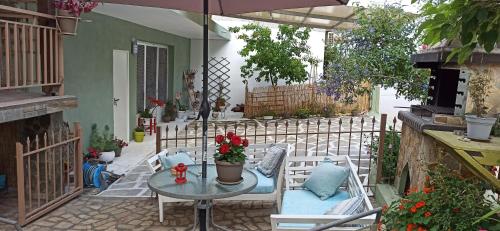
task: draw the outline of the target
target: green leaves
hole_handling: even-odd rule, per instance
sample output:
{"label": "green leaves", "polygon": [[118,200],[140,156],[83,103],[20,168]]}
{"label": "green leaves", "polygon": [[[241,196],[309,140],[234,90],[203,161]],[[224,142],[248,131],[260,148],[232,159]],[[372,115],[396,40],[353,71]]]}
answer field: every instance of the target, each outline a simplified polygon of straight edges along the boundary
{"label": "green leaves", "polygon": [[422,34],[424,43],[431,45],[439,43],[443,40],[452,41],[461,41],[461,46],[454,50],[447,58],[447,62],[451,61],[454,57],[458,58],[457,63],[462,64],[470,57],[474,49],[478,45],[484,48],[487,52],[491,52],[500,40],[500,4],[495,1],[450,0],[444,1],[439,1],[427,0],[421,10],[423,16],[425,20],[421,25],[418,32]]}
{"label": "green leaves", "polygon": [[[331,95],[342,95],[344,101],[349,102],[363,91],[362,83],[369,83],[373,86],[380,85],[385,88],[393,87],[397,90],[397,94],[411,100],[423,99],[426,95],[428,78],[429,74],[427,70],[420,70],[413,68],[413,64],[410,59],[411,54],[416,54],[418,37],[415,31],[417,27],[415,16],[404,12],[400,7],[387,6],[383,8],[377,7],[369,8],[356,13],[358,27],[338,34],[339,40],[327,47],[324,60],[327,65],[322,83],[323,91]],[[440,37],[441,33],[436,33],[435,37]]]}
{"label": "green leaves", "polygon": [[261,81],[270,82],[273,86],[277,85],[278,80],[282,79],[288,84],[295,82],[304,82],[307,78],[305,59],[310,52],[307,43],[309,36],[310,29],[304,29],[296,26],[280,25],[276,39],[272,39],[272,32],[270,28],[262,26],[258,24],[253,23],[238,27],[233,27],[228,30],[238,34],[238,39],[243,40],[246,44],[239,52],[240,56],[245,57],[245,63],[241,68],[241,72],[245,82],[250,78],[255,77],[256,81],[261,82]]}

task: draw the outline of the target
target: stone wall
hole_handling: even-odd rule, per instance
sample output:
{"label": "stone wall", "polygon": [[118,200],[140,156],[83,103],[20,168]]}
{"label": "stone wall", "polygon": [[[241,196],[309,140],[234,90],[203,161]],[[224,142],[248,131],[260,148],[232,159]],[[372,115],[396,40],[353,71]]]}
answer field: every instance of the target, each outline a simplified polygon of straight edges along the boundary
{"label": "stone wall", "polygon": [[466,178],[472,174],[455,158],[446,147],[431,137],[414,129],[404,122],[402,126],[401,141],[398,162],[396,170],[395,186],[398,192],[404,192],[405,180],[406,175],[404,171],[405,166],[408,165],[408,172],[410,180],[409,188],[416,188],[421,189],[423,188],[429,165],[439,163],[443,164],[451,170],[456,171]]}

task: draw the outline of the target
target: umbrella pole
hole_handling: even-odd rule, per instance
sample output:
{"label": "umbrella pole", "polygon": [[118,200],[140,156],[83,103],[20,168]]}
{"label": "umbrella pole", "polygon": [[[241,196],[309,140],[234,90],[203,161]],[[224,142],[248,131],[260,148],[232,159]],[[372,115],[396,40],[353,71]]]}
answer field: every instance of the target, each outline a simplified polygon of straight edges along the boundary
{"label": "umbrella pole", "polygon": [[[208,130],[208,119],[210,111],[210,106],[208,100],[208,0],[204,0],[204,12],[203,39],[203,88],[201,110],[202,115],[203,119],[202,129],[203,133],[202,146],[202,176],[203,182],[207,177],[207,152]],[[207,231],[207,213],[209,209],[207,206],[208,204],[206,200],[201,200],[198,212],[200,224],[200,231]]]}

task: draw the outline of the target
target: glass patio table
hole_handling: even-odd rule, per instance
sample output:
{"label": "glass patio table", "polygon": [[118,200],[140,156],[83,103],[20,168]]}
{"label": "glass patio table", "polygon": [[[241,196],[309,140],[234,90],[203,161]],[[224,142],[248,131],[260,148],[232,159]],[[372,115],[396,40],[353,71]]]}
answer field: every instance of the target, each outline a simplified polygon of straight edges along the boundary
{"label": "glass patio table", "polygon": [[[148,181],[148,185],[151,190],[156,193],[163,196],[181,199],[194,200],[198,210],[204,210],[206,217],[205,222],[200,220],[200,230],[207,230],[202,228],[202,227],[206,228],[208,224],[220,229],[227,229],[217,225],[213,221],[212,200],[237,196],[249,192],[257,186],[257,176],[252,172],[246,169],[243,169],[242,176],[243,179],[241,183],[233,185],[225,185],[218,183],[216,179],[217,175],[215,165],[211,164],[207,164],[207,178],[203,179],[201,175],[201,164],[197,164],[195,165],[188,165],[188,169],[186,173],[187,182],[183,184],[177,184],[175,181],[175,176],[171,175],[170,169],[163,170],[152,175]],[[197,214],[195,214],[195,220],[193,230],[196,226],[197,222]]]}

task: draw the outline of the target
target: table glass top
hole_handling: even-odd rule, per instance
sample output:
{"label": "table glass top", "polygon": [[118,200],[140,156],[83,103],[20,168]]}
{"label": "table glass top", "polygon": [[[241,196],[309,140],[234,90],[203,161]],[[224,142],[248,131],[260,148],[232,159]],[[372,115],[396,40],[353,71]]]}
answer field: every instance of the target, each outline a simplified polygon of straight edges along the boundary
{"label": "table glass top", "polygon": [[222,185],[216,181],[217,174],[215,165],[211,164],[207,165],[207,177],[204,181],[201,176],[201,164],[189,165],[186,174],[187,182],[183,184],[175,184],[175,176],[171,175],[170,169],[164,170],[156,173],[151,176],[148,182],[148,184],[151,190],[161,195],[180,199],[205,200],[217,199],[231,197],[246,193],[252,190],[257,185],[257,178],[255,174],[248,170],[244,169],[242,175],[243,180],[240,184],[234,185]]}

